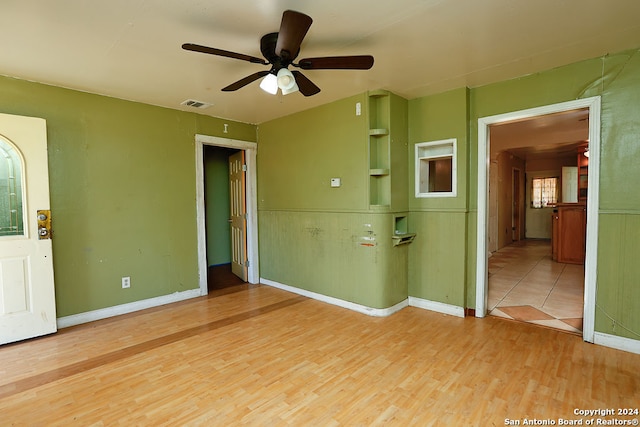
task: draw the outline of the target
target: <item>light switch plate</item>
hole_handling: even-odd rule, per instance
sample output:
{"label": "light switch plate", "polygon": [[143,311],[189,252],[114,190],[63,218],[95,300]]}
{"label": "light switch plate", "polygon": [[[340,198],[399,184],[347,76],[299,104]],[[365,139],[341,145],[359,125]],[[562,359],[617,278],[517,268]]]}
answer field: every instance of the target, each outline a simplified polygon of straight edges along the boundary
{"label": "light switch plate", "polygon": [[339,178],[331,178],[331,187],[340,187],[341,185],[341,179]]}

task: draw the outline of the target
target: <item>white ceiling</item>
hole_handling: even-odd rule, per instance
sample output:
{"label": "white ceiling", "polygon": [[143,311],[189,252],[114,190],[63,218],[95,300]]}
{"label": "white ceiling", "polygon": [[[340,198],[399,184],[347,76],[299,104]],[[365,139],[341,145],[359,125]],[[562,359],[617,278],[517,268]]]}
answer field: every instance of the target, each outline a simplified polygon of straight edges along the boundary
{"label": "white ceiling", "polygon": [[[405,0],[383,1],[359,0],[234,0],[230,1],[210,0],[0,0],[0,74],[131,100],[251,123],[259,123],[372,89],[386,89],[410,99],[465,86],[474,87],[541,71],[574,62],[640,46],[640,0]],[[245,76],[269,67],[232,59],[185,51],[180,45],[190,42],[260,57],[259,42],[261,35],[278,30],[282,13],[286,8],[309,14],[314,21],[302,45],[300,57],[370,54],[376,58],[373,68],[367,71],[339,70],[304,71],[323,91],[307,99],[299,93],[273,96],[264,93],[255,82],[235,92],[220,92],[221,88]],[[187,98],[214,104],[205,111],[179,105]]]}
{"label": "white ceiling", "polygon": [[563,157],[576,157],[578,150],[588,145],[589,131],[589,108],[568,111],[545,115],[523,120],[519,120],[490,126],[491,158],[495,157],[500,151],[508,151],[524,160],[545,159]]}

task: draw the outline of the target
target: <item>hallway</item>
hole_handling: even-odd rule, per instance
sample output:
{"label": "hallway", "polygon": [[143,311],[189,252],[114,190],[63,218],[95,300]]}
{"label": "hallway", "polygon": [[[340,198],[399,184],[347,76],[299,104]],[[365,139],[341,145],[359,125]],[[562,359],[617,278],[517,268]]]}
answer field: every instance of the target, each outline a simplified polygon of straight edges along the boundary
{"label": "hallway", "polygon": [[550,242],[546,240],[523,240],[498,250],[489,259],[489,290],[488,303],[490,315],[532,323],[579,334],[582,334],[584,290],[584,265],[565,264],[552,261]]}

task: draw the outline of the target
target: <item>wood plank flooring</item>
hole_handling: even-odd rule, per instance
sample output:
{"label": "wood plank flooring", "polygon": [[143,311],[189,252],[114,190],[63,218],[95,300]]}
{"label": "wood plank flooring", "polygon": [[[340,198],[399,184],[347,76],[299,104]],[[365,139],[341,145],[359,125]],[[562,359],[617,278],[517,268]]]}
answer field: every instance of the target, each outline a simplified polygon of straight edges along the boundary
{"label": "wood plank flooring", "polygon": [[639,407],[640,397],[640,355],[588,344],[576,335],[523,323],[494,318],[459,318],[409,307],[387,318],[374,318],[265,286],[241,285],[210,293],[204,297],[61,330],[55,335],[0,347],[0,425],[33,426],[189,425],[322,426],[417,425],[482,426],[505,425],[505,419],[582,419],[572,413],[575,408],[593,409]]}

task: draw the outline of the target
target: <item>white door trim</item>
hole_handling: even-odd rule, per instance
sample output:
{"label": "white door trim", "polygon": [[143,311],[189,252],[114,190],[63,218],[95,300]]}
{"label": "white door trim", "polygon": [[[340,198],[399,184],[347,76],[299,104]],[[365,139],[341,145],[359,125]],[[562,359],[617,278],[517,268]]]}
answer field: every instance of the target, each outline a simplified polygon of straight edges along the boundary
{"label": "white door trim", "polygon": [[487,311],[488,283],[487,271],[488,255],[487,251],[488,185],[488,174],[490,147],[489,126],[495,124],[521,119],[582,108],[589,108],[589,143],[590,151],[588,175],[587,223],[585,273],[584,317],[583,322],[583,340],[590,342],[594,342],[596,277],[597,267],[597,238],[598,230],[600,129],[601,97],[598,96],[486,117],[478,118],[478,154],[477,233],[476,288],[476,317],[484,317]]}
{"label": "white door trim", "polygon": [[206,231],[205,221],[204,184],[204,166],[203,161],[204,145],[238,149],[244,150],[247,167],[246,184],[247,216],[247,257],[249,261],[248,274],[248,282],[254,284],[259,283],[258,229],[257,212],[257,172],[256,165],[257,143],[196,134],[195,139],[196,163],[196,189],[197,223],[198,265],[200,294],[205,296],[208,292],[207,283]]}

